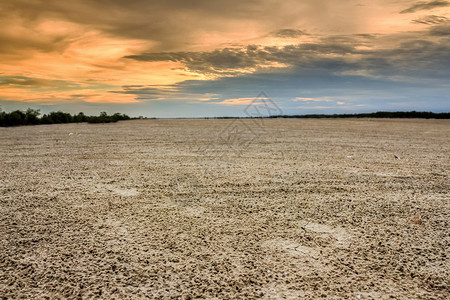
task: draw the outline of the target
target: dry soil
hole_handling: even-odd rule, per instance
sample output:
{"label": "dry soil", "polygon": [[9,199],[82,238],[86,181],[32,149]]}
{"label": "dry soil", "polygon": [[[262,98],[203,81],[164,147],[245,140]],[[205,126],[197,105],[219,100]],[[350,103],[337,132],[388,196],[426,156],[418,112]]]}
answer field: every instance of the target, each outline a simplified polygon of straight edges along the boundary
{"label": "dry soil", "polygon": [[375,120],[371,119],[321,120],[270,119],[266,120],[140,120],[98,125],[86,124],[49,125],[0,129],[0,298],[118,298],[314,299],[323,297],[353,299],[449,299],[450,271],[450,120]]}

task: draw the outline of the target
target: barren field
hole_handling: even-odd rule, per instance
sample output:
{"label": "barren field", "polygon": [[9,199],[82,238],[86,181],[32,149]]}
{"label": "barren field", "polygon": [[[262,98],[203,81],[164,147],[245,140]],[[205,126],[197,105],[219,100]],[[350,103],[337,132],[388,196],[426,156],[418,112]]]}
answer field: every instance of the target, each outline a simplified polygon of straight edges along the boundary
{"label": "barren field", "polygon": [[315,298],[375,299],[450,299],[450,273],[450,120],[374,120],[366,119],[326,120],[270,119],[262,120],[140,120],[98,125],[87,124],[47,125],[0,129],[0,298],[113,298],[301,299]]}

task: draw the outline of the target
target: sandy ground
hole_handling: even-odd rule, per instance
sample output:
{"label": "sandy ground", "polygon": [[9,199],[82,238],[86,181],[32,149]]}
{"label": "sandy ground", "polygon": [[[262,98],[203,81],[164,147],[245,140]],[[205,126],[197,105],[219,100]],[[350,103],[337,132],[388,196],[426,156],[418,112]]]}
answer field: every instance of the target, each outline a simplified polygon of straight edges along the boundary
{"label": "sandy ground", "polygon": [[450,283],[450,120],[289,120],[273,119],[259,123],[254,120],[141,120],[97,125],[77,124],[8,128],[0,128],[0,298],[127,298],[306,299],[310,298],[381,299],[448,299]]}

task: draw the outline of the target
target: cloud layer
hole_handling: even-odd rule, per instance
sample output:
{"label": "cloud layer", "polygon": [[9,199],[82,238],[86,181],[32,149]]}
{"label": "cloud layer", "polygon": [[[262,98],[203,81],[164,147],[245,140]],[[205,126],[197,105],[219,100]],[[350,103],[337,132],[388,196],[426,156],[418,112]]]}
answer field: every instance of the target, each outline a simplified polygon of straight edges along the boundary
{"label": "cloud layer", "polygon": [[400,13],[413,13],[422,10],[429,10],[437,8],[445,7],[450,6],[450,2],[446,1],[442,1],[436,0],[437,1],[423,2],[418,2],[406,9],[401,11]]}
{"label": "cloud layer", "polygon": [[[78,111],[82,103],[94,103],[111,107],[117,104],[129,105],[139,115],[146,106],[149,115],[184,116],[194,112],[207,115],[240,114],[243,104],[263,90],[277,100],[286,113],[317,110],[354,111],[389,108],[416,109],[432,103],[434,110],[449,110],[448,85],[450,74],[446,66],[450,65],[450,1],[401,1],[379,0],[370,2],[329,0],[286,1],[264,0],[236,1],[177,0],[157,1],[135,0],[75,0],[63,2],[54,0],[7,0],[0,3],[0,101],[5,110],[23,101],[35,105],[58,105]],[[435,100],[426,102],[423,95]],[[298,99],[315,99],[310,101],[298,101]]]}

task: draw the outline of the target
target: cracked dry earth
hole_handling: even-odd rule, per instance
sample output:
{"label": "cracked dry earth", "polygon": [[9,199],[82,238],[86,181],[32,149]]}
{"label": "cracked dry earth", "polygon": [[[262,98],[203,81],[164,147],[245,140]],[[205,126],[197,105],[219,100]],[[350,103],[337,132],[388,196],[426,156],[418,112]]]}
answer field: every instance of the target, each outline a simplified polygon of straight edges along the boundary
{"label": "cracked dry earth", "polygon": [[450,120],[383,120],[361,119],[331,120],[296,120],[270,119],[261,124],[253,120],[138,120],[107,124],[75,124],[10,128],[0,128],[0,299],[50,298],[253,299],[316,299],[321,297],[355,299],[449,299],[450,199]]}

